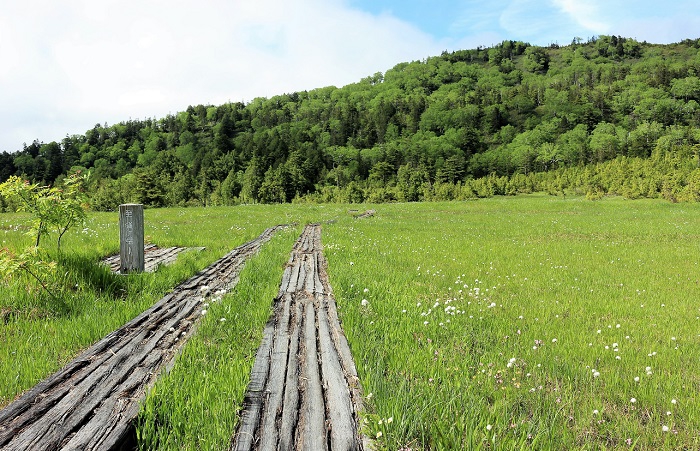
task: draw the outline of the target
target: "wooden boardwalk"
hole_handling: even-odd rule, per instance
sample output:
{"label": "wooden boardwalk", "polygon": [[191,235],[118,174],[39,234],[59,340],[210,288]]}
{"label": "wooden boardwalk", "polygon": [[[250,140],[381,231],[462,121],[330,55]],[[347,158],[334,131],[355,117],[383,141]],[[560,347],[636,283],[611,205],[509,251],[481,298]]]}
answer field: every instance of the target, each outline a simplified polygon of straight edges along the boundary
{"label": "wooden boardwalk", "polygon": [[227,291],[237,283],[239,273],[248,257],[257,252],[281,226],[268,229],[257,238],[237,248],[175,289],[142,314],[90,347],[59,371],[39,383],[5,408],[0,411],[0,450],[106,450],[118,448],[133,435],[132,421],[138,413],[141,400],[162,369],[171,365],[180,347],[191,335],[201,314],[203,296],[220,290]]}
{"label": "wooden boardwalk", "polygon": [[257,354],[238,430],[232,441],[231,449],[236,451],[259,450],[362,450],[365,446],[358,429],[361,395],[355,367],[345,336],[340,326],[334,300],[326,271],[326,262],[322,252],[320,225],[308,225],[296,243],[284,273],[278,296],[275,300],[275,311],[265,328],[263,340]]}
{"label": "wooden boardwalk", "polygon": [[[153,272],[161,265],[168,265],[174,263],[181,252],[193,250],[200,251],[204,249],[203,247],[196,247],[192,248],[182,247],[176,247],[160,248],[152,244],[149,244],[144,247],[144,272]],[[110,270],[115,273],[120,272],[120,254],[104,258],[101,262],[110,267]]]}

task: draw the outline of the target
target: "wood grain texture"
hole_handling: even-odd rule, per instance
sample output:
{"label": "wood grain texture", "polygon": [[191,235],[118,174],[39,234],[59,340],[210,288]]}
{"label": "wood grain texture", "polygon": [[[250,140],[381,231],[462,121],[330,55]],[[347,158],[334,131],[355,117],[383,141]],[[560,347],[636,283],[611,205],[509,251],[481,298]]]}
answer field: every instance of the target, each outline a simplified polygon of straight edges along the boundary
{"label": "wood grain texture", "polygon": [[275,311],[268,324],[272,329],[272,336],[263,340],[258,352],[238,430],[232,439],[231,449],[239,451],[259,450],[360,450],[365,448],[367,441],[358,430],[359,419],[358,412],[362,410],[361,394],[354,363],[339,321],[326,269],[327,263],[322,252],[320,225],[308,225],[294,246],[291,256],[283,274],[278,296],[275,300]]}

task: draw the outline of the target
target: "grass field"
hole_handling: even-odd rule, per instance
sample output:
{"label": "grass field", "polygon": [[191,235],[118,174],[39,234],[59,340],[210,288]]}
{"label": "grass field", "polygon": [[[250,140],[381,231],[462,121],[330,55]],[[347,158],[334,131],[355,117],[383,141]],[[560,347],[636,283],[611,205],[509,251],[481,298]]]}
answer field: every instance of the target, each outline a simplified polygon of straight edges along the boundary
{"label": "grass field", "polygon": [[[110,275],[93,264],[100,256],[118,251],[116,214],[91,215],[87,228],[66,238],[55,283],[65,288],[61,306],[26,281],[0,287],[0,307],[9,312],[0,329],[0,406],[66,362],[71,356],[149,306],[171,287],[272,224],[299,223],[273,239],[246,267],[236,290],[213,306],[171,373],[161,380],[148,398],[138,422],[143,449],[222,449],[233,430],[252,360],[289,252],[304,223],[337,220],[322,227],[330,278],[365,393],[364,431],[382,448],[391,449],[630,449],[698,449],[700,445],[700,356],[700,275],[699,271],[700,207],[647,200],[604,199],[595,202],[535,195],[454,203],[392,204],[376,206],[377,216],[355,221],[345,205],[314,206],[294,205],[146,211],[147,236],[158,245],[207,246],[204,252],[186,255],[176,264],[152,274],[123,277]],[[20,247],[30,242],[21,233],[19,215],[0,215],[1,246]]]}

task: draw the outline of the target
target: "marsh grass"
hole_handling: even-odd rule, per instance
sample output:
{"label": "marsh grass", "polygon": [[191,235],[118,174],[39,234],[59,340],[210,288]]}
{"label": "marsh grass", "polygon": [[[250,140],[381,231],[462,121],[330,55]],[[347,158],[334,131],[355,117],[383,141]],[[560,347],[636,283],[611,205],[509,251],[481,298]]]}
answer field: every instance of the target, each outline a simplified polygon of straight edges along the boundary
{"label": "marsh grass", "polygon": [[700,367],[696,352],[700,343],[698,243],[700,236],[700,211],[694,206],[647,201],[633,202],[610,198],[599,202],[534,196],[449,204],[382,205],[372,220],[325,227],[324,240],[332,250],[327,252],[331,280],[367,399],[366,431],[384,448],[441,449],[512,448],[561,449],[581,448],[696,449],[700,442],[700,412],[697,408]]}
{"label": "marsh grass", "polygon": [[[64,306],[57,306],[26,282],[0,287],[2,307],[15,309],[0,329],[0,405],[55,370],[82,349],[150,306],[169,289],[272,224],[299,223],[274,239],[245,267],[238,287],[211,308],[172,369],[150,393],[138,421],[142,449],[222,449],[232,433],[257,346],[293,242],[304,223],[338,220],[323,226],[323,242],[340,317],[354,356],[365,395],[364,429],[380,449],[698,449],[700,445],[700,363],[697,352],[700,341],[700,278],[697,253],[700,240],[700,210],[695,205],[607,198],[595,202],[535,195],[464,202],[359,206],[378,210],[374,217],[355,221],[344,206],[247,206],[228,208],[146,210],[147,239],[161,246],[206,246],[206,251],[186,254],[174,265],[161,268],[154,274],[114,277],[93,266],[99,257],[118,251],[116,214],[92,214],[85,228],[66,237],[57,278],[65,289]],[[0,238],[5,246],[21,246],[24,239],[17,215],[0,215]]]}

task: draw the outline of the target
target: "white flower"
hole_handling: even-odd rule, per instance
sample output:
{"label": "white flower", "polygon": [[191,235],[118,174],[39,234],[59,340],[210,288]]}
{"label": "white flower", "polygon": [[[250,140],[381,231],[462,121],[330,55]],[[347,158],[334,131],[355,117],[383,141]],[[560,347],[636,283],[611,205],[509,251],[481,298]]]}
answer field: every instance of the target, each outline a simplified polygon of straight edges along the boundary
{"label": "white flower", "polygon": [[221,319],[220,317],[220,322],[225,322],[226,320],[226,318],[222,317]]}
{"label": "white flower", "polygon": [[556,343],[558,341],[557,338],[553,338],[552,341],[552,343]]}
{"label": "white flower", "polygon": [[598,371],[594,371],[593,373],[593,377],[596,378],[600,376],[600,373]]}
{"label": "white flower", "polygon": [[664,432],[668,432],[669,431],[669,427],[667,425],[663,425],[662,427],[662,431]]}
{"label": "white flower", "polygon": [[676,403],[677,405],[677,401],[676,399],[672,399],[671,402],[671,403],[675,405]]}
{"label": "white flower", "polygon": [[380,431],[378,431],[376,435],[376,437],[377,439],[381,437],[384,434]]}
{"label": "white flower", "polygon": [[635,399],[634,397],[630,399],[630,403],[636,403],[636,397]]}
{"label": "white flower", "polygon": [[486,428],[489,432],[492,428],[492,425],[491,424],[487,424]]}
{"label": "white flower", "polygon": [[640,378],[638,376],[634,378],[635,383],[636,382],[639,382]]}
{"label": "white flower", "polygon": [[363,292],[365,293],[369,292],[369,289],[368,288],[364,288]]}
{"label": "white flower", "polygon": [[393,417],[389,417],[386,421],[388,423],[392,423],[393,421]]}
{"label": "white flower", "polygon": [[594,409],[593,412],[594,415],[598,415],[599,413],[600,412],[596,409]]}
{"label": "white flower", "polygon": [[207,311],[206,309],[205,309],[201,311],[201,315],[203,316],[206,315]]}
{"label": "white flower", "polygon": [[370,302],[366,299],[362,299],[361,304],[363,306],[367,306],[369,303]]}

